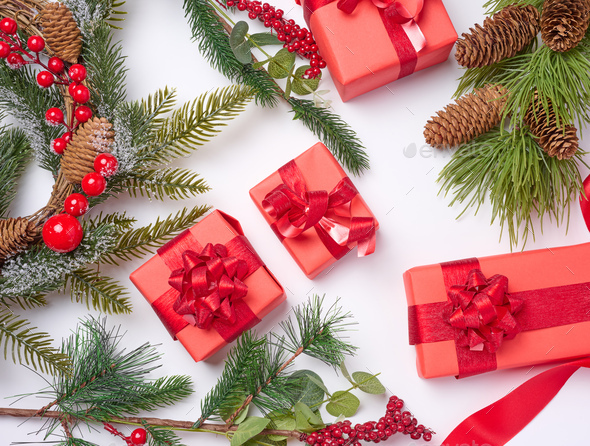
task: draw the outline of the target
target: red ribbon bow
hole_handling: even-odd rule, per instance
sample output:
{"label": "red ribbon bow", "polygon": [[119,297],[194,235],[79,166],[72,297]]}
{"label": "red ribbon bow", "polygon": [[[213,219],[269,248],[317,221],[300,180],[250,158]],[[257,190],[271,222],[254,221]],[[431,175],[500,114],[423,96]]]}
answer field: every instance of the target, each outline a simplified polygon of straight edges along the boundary
{"label": "red ribbon bow", "polygon": [[199,254],[188,249],[182,253],[183,268],[173,271],[170,276],[168,284],[181,294],[173,305],[173,310],[184,318],[188,323],[201,329],[208,329],[216,319],[232,323],[236,321],[235,303],[247,295],[248,288],[242,281],[248,274],[249,269],[246,262],[235,257],[228,257],[228,251],[225,245],[208,243]]}
{"label": "red ribbon bow", "polygon": [[[275,228],[283,238],[295,238],[311,228],[315,228],[324,244],[336,258],[343,256],[338,247],[346,247],[350,244],[357,243],[359,257],[372,254],[375,250],[375,223],[373,217],[351,217],[351,201],[359,193],[348,177],[343,178],[329,194],[326,190],[308,191],[305,181],[300,170],[293,160],[278,170],[283,183],[267,194],[262,203],[264,210],[276,219]],[[337,216],[348,218],[348,225],[339,222],[335,219],[327,216],[330,212]],[[334,247],[332,241],[339,245]],[[348,252],[348,247],[344,253]]]}
{"label": "red ribbon bow", "polygon": [[514,317],[522,308],[525,301],[521,298],[507,293],[508,277],[501,275],[495,275],[487,280],[480,269],[473,269],[468,274],[467,284],[451,286],[447,293],[449,301],[447,310],[450,314],[447,320],[456,330],[456,344],[461,347],[467,347],[473,351],[481,351],[485,348],[489,353],[495,353],[501,346],[503,341],[512,339],[522,330]]}

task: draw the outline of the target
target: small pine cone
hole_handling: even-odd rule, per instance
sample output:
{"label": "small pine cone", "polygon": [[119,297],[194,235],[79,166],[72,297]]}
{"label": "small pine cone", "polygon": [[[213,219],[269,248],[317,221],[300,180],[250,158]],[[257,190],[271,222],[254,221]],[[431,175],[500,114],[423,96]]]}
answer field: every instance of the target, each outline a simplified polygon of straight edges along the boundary
{"label": "small pine cone", "polygon": [[79,185],[86,174],[94,171],[94,161],[98,153],[109,152],[114,141],[114,132],[110,123],[104,118],[95,117],[79,127],[69,143],[66,147],[61,160],[61,166],[63,174],[70,183]]}
{"label": "small pine cone", "polygon": [[43,36],[49,49],[57,56],[69,63],[76,63],[82,51],[82,39],[81,32],[70,10],[62,3],[58,1],[46,5],[39,13],[39,22],[43,30]]}
{"label": "small pine cone", "polygon": [[442,111],[437,112],[437,116],[433,116],[426,124],[424,134],[427,143],[435,147],[453,147],[471,140],[489,131],[501,121],[504,108],[507,100],[507,90],[501,85],[494,86],[490,85],[476,90],[472,93],[466,94],[457,100],[455,104],[450,104]]}
{"label": "small pine cone", "polygon": [[457,41],[456,50],[456,59],[460,65],[468,68],[488,66],[507,58],[513,57],[535,38],[540,28],[540,16],[538,10],[530,5],[522,6],[512,5],[504,8],[493,16],[485,19],[483,27],[477,24],[471,30],[471,34],[463,33],[462,38]]}
{"label": "small pine cone", "polygon": [[559,160],[571,158],[577,151],[579,146],[579,141],[577,135],[577,130],[573,125],[557,126],[557,121],[554,109],[552,103],[549,101],[548,105],[549,117],[536,93],[535,97],[524,118],[532,133],[537,138],[538,143],[549,156],[558,158]]}
{"label": "small pine cone", "polygon": [[6,259],[27,249],[34,241],[37,234],[34,223],[30,222],[25,218],[19,217],[0,220],[0,264],[2,264]]}
{"label": "small pine cone", "polygon": [[545,0],[543,7],[541,18],[541,35],[545,44],[554,51],[561,52],[565,52],[577,46],[584,36],[590,23],[590,0]]}

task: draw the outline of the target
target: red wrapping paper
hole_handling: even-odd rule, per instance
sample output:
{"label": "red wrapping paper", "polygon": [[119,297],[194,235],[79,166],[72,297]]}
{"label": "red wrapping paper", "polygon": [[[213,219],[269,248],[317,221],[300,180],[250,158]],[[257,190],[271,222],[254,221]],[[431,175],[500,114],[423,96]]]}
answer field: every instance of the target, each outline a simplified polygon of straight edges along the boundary
{"label": "red wrapping paper", "polygon": [[[284,301],[286,297],[283,288],[274,277],[267,267],[262,264],[254,272],[244,279],[243,283],[247,286],[248,292],[242,300],[255,316],[252,325],[256,323]],[[162,296],[175,291],[168,282],[172,271],[160,255],[156,255],[130,275],[130,279],[150,304],[157,305]],[[180,331],[172,330],[169,322],[163,320],[164,325],[183,345],[196,362],[206,359],[228,343],[223,336],[213,328],[201,329],[195,326],[182,324]],[[190,228],[190,232],[203,247],[208,243],[217,244],[231,244],[236,237],[243,236],[243,231],[238,221],[223,212],[215,211]],[[256,253],[252,250],[252,255],[257,257]]]}

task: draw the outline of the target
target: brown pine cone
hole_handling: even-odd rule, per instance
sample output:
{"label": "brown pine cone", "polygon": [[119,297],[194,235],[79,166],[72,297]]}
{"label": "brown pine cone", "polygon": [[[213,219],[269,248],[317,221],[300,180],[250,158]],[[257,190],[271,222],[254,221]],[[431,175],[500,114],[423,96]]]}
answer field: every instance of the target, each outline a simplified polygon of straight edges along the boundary
{"label": "brown pine cone", "polygon": [[70,10],[62,3],[58,1],[46,5],[39,13],[39,22],[43,30],[43,36],[49,49],[58,57],[70,63],[76,63],[82,51],[82,37],[81,32]]}
{"label": "brown pine cone", "polygon": [[489,85],[464,95],[453,104],[448,105],[444,110],[439,112],[428,121],[425,127],[424,134],[427,143],[435,147],[453,147],[472,140],[476,137],[489,131],[501,121],[503,110],[507,101],[507,91],[504,87],[499,85],[493,86]]}
{"label": "brown pine cone", "polygon": [[26,218],[19,217],[0,220],[0,264],[2,264],[6,259],[27,249],[34,241],[37,232],[33,223],[28,221]]}
{"label": "brown pine cone", "polygon": [[110,123],[104,118],[95,117],[80,126],[65,149],[61,161],[62,172],[68,181],[73,184],[79,184],[87,173],[94,172],[94,161],[98,153],[107,152],[111,152],[111,146],[114,142],[114,132]]}
{"label": "brown pine cone", "polygon": [[539,31],[540,27],[538,10],[531,5],[522,6],[512,5],[504,8],[493,16],[485,19],[483,27],[477,24],[471,30],[471,34],[463,33],[462,38],[457,41],[456,50],[456,59],[460,65],[468,68],[488,66],[507,58],[513,57],[535,38]]}
{"label": "brown pine cone", "polygon": [[554,51],[561,52],[565,52],[577,46],[584,36],[590,23],[590,0],[545,0],[543,7],[541,18],[541,35],[545,44]]}
{"label": "brown pine cone", "polygon": [[579,141],[577,135],[577,129],[572,125],[562,125],[558,127],[554,109],[550,100],[548,104],[549,117],[542,103],[539,99],[536,93],[535,97],[524,118],[525,122],[530,128],[531,132],[537,139],[538,143],[549,156],[558,158],[559,160],[571,158],[576,152],[579,146]]}

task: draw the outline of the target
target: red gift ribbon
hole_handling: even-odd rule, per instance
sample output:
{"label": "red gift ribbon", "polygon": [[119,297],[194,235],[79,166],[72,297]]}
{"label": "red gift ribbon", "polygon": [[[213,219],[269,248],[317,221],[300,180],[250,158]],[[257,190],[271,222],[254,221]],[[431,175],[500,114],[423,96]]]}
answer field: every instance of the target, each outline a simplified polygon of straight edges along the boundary
{"label": "red gift ribbon", "polygon": [[[411,12],[405,5],[408,1],[386,0],[370,0],[379,9],[379,13],[388,35],[400,61],[400,73],[398,79],[414,73],[417,63],[417,54],[426,44],[426,39],[416,20],[424,5],[424,0],[416,0]],[[319,9],[333,2],[338,1],[337,8],[347,14],[352,14],[360,0],[304,0],[304,17],[307,24],[311,27],[310,20],[313,13]],[[298,4],[301,0],[296,0]]]}
{"label": "red gift ribbon", "polygon": [[[478,259],[468,259],[452,262],[442,263],[441,265],[448,301],[408,306],[409,336],[411,345],[454,340],[455,344],[459,370],[458,379],[497,369],[496,353],[487,349],[477,350],[469,348],[471,344],[465,342],[463,329],[454,327],[450,323],[449,302],[456,300],[457,284],[467,283],[471,270],[481,270]],[[529,331],[590,321],[590,282],[509,293],[511,294],[502,306],[514,306],[513,310],[518,310],[517,320],[520,331]],[[504,340],[509,339],[516,331],[508,331],[507,336],[503,336]],[[498,316],[506,318],[504,311],[497,308]],[[478,278],[469,285],[479,287]],[[488,305],[486,302],[482,307],[485,312]],[[503,287],[504,285],[496,283],[494,287]],[[498,322],[502,327],[507,320]]]}
{"label": "red gift ribbon", "polygon": [[264,264],[243,235],[238,235],[224,245],[216,245],[208,244],[203,248],[189,229],[158,249],[157,253],[171,271],[169,282],[171,288],[151,304],[153,308],[173,338],[190,323],[202,329],[215,329],[227,343],[235,340],[242,332],[251,328],[260,321],[243,299],[247,293],[247,286],[242,282]]}
{"label": "red gift ribbon", "polygon": [[448,445],[476,444],[494,446],[503,446],[515,436],[535,418],[557,394],[573,374],[581,368],[590,368],[590,357],[580,360],[560,365],[537,375],[520,386],[498,401],[473,414],[456,427],[453,431],[441,444]]}
{"label": "red gift ribbon", "polygon": [[590,175],[584,180],[583,187],[583,192],[580,196],[580,203],[582,214],[588,229],[590,232]]}
{"label": "red gift ribbon", "polygon": [[[351,217],[351,200],[358,195],[358,191],[348,177],[343,178],[329,194],[326,190],[308,191],[304,178],[297,164],[293,160],[279,169],[279,174],[283,182],[265,196],[262,205],[265,211],[276,220],[271,226],[280,239],[295,238],[313,227],[320,239],[334,258],[339,259],[351,250],[350,245],[358,244],[358,257],[370,255],[375,251],[376,242],[375,227],[375,220],[371,217]],[[334,218],[335,216],[347,218],[346,224],[341,223]]]}

